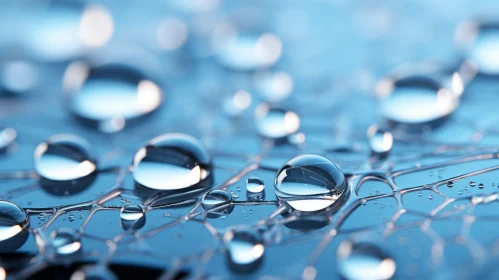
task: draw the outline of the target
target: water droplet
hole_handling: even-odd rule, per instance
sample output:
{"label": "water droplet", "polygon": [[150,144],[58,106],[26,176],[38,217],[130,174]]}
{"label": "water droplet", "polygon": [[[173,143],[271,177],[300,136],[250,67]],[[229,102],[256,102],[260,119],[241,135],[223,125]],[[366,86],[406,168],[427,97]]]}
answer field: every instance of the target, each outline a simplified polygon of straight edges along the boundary
{"label": "water droplet", "polygon": [[133,176],[136,182],[145,187],[156,190],[176,190],[183,189],[199,185],[211,177],[212,168],[211,157],[204,145],[198,140],[188,135],[177,133],[164,134],[153,139],[144,147],[138,150],[133,159]]}
{"label": "water droplet", "polygon": [[51,137],[46,141],[38,145],[34,153],[34,165],[36,170],[41,177],[53,181],[69,181],[81,179],[92,175],[96,170],[96,163],[90,154],[90,144],[85,140],[74,135],[66,134],[60,134]]}
{"label": "water droplet", "polygon": [[241,191],[241,187],[239,186],[237,186],[236,191],[240,192]]}
{"label": "water droplet", "polygon": [[21,208],[15,204],[8,201],[0,200],[0,253],[7,252],[12,252],[16,250],[23,245],[26,241],[28,237],[28,233],[25,229],[29,226],[29,218],[26,212]]}
{"label": "water droplet", "polygon": [[[296,210],[307,212],[313,211],[317,211],[325,209],[338,202],[345,201],[348,189],[346,181],[343,174],[337,165],[326,158],[318,155],[307,154],[295,157],[286,163],[278,172],[275,179],[275,193],[278,198],[287,202],[290,206]],[[335,207],[336,209],[342,205],[342,203],[337,203]]]}
{"label": "water droplet", "polygon": [[155,111],[162,104],[163,94],[161,88],[147,76],[139,70],[129,66],[112,64],[94,67],[80,61],[71,64],[66,71],[64,78],[64,89],[70,97],[69,106],[72,113],[84,124],[97,128],[103,132],[110,133],[122,130],[128,122],[137,119]]}
{"label": "water droplet", "polygon": [[14,143],[17,137],[17,133],[14,129],[10,128],[0,128],[0,154],[6,152]]}
{"label": "water droplet", "polygon": [[121,225],[124,230],[132,229],[135,230],[139,229],[143,227],[145,223],[145,214],[144,209],[141,205],[135,204],[129,204],[122,207],[120,211]]}
{"label": "water droplet", "polygon": [[421,197],[422,195],[421,191],[420,193],[419,191],[418,196]]}
{"label": "water droplet", "polygon": [[41,213],[38,215],[38,219],[42,221],[45,221],[46,217],[47,219],[47,214],[45,213]]}
{"label": "water droplet", "polygon": [[95,279],[102,280],[118,280],[118,277],[110,270],[106,267],[102,265],[97,264],[95,265],[86,265],[81,268],[73,273],[71,276],[70,280],[97,280]]}
{"label": "water droplet", "polygon": [[481,189],[483,189],[484,188],[484,184],[481,183],[477,186]]}
{"label": "water droplet", "polygon": [[470,181],[469,185],[472,187],[475,187],[476,185],[475,181]]}
{"label": "water droplet", "polygon": [[266,71],[262,71],[260,72],[256,72],[253,79],[257,92],[264,98],[266,102],[275,103],[281,102],[287,98],[291,93],[293,89],[293,80],[287,73],[283,72],[276,72],[274,73]]}
{"label": "water droplet", "polygon": [[378,157],[386,157],[390,151],[392,147],[393,143],[393,138],[392,134],[388,131],[384,129],[380,128],[376,125],[371,125],[367,131],[367,136],[371,152],[372,155]]}
{"label": "water droplet", "polygon": [[242,90],[238,90],[234,95],[229,97],[225,99],[222,105],[224,110],[229,116],[233,116],[233,117],[241,115],[251,104],[251,99],[252,101],[251,95],[248,91]]}
{"label": "water droplet", "polygon": [[435,79],[430,75],[407,75],[402,77],[389,77],[379,82],[376,91],[379,99],[380,111],[381,116],[386,120],[402,128],[409,130],[423,130],[424,127],[435,126],[439,124],[458,107],[459,100],[452,90],[446,88],[443,84]]}
{"label": "water droplet", "polygon": [[36,65],[26,60],[14,59],[5,60],[5,58],[0,65],[0,96],[4,95],[7,96],[20,96],[32,92],[33,90],[38,84],[40,80],[40,71]]}
{"label": "water droplet", "polygon": [[[231,195],[225,191],[221,190],[213,190],[205,194],[205,195],[202,199],[202,207],[207,211],[207,217],[212,218],[217,218],[228,214],[233,211],[233,206],[229,205],[233,198]],[[211,209],[217,208],[215,211]],[[227,207],[222,207],[224,205]]]}
{"label": "water droplet", "polygon": [[75,220],[75,216],[72,214],[71,213],[68,217],[68,221],[72,222],[73,221]]}
{"label": "water droplet", "polygon": [[367,243],[356,243],[346,240],[341,243],[337,250],[338,272],[346,279],[388,279],[392,278],[396,270],[396,264],[394,260],[374,245]]}
{"label": "water droplet", "polygon": [[429,194],[428,195],[428,199],[432,200],[433,199],[433,195]]}
{"label": "water droplet", "polygon": [[246,188],[247,192],[254,193],[259,193],[263,192],[265,187],[264,183],[260,178],[256,177],[251,177],[247,179],[246,184]]}
{"label": "water droplet", "polygon": [[451,188],[454,186],[454,182],[452,181],[448,181],[447,184],[448,187]]}
{"label": "water droplet", "polygon": [[54,247],[57,254],[62,255],[71,255],[81,251],[80,233],[76,229],[70,228],[61,228],[56,230],[51,233],[51,243]]}
{"label": "water droplet", "polygon": [[279,108],[271,108],[265,104],[260,104],[256,109],[255,114],[256,128],[258,133],[263,137],[272,139],[277,140],[282,140],[294,133],[296,133],[300,126],[300,120],[297,114],[294,113],[294,112]]}
{"label": "water droplet", "polygon": [[239,230],[230,230],[225,233],[223,237],[223,241],[227,251],[226,257],[230,269],[238,273],[249,273],[256,270],[261,264],[265,250],[262,236],[256,231],[245,229]]}

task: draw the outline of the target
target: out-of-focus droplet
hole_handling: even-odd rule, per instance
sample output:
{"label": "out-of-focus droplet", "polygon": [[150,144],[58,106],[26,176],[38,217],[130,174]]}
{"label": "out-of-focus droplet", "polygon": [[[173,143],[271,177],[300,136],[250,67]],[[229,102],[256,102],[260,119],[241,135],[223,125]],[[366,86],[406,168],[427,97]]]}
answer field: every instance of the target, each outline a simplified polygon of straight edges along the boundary
{"label": "out-of-focus droplet", "polygon": [[226,99],[224,101],[222,105],[224,110],[228,115],[233,116],[237,116],[241,114],[250,106],[252,98],[250,93],[244,90],[237,90],[234,95],[230,96]]}
{"label": "out-of-focus droplet", "polygon": [[87,6],[84,11],[81,17],[79,28],[79,34],[81,42],[87,47],[92,48],[96,48],[101,47],[108,43],[112,36],[114,31],[114,23],[113,18],[109,11],[105,7],[98,5],[93,4]]}
{"label": "out-of-focus droplet", "polygon": [[183,46],[186,42],[188,37],[188,29],[185,23],[179,19],[175,18],[166,18],[160,22],[156,32],[156,39],[158,44],[160,48],[171,51],[178,49]]}
{"label": "out-of-focus droplet", "polygon": [[40,80],[40,75],[38,67],[34,64],[28,61],[24,60],[5,60],[0,65],[0,96],[5,95],[20,95],[28,92],[32,90],[39,84]]}
{"label": "out-of-focus droplet", "polygon": [[277,173],[275,180],[275,192],[278,199],[284,201],[290,206],[296,210],[307,212],[311,212],[323,210],[329,207],[331,210],[338,209],[344,201],[348,189],[345,178],[339,167],[328,159],[319,155],[305,154],[296,157],[287,162]]}
{"label": "out-of-focus droplet", "polygon": [[293,80],[287,73],[283,72],[274,72],[263,71],[254,73],[254,81],[255,87],[258,93],[264,98],[266,102],[273,103],[277,103],[282,101],[286,99],[290,95],[293,90]]}
{"label": "out-of-focus droplet", "polygon": [[97,264],[95,265],[86,265],[82,267],[76,271],[72,274],[70,280],[118,280],[118,277],[110,270],[106,267],[107,266]]}
{"label": "out-of-focus droplet", "polygon": [[51,236],[51,243],[53,247],[54,245],[55,250],[58,255],[65,256],[75,254],[81,251],[81,247],[80,234],[76,229],[70,228],[59,228],[51,233],[50,238]]}
{"label": "out-of-focus droplet", "polygon": [[5,152],[14,144],[17,137],[17,131],[11,128],[0,128],[0,154]]}
{"label": "out-of-focus droplet", "polygon": [[161,135],[153,139],[144,147],[138,150],[133,159],[133,177],[137,183],[147,188],[157,190],[179,190],[195,186],[209,178],[212,172],[212,167],[211,156],[203,144],[198,140],[188,135],[177,133],[170,133]]}
{"label": "out-of-focus droplet", "polygon": [[224,244],[227,250],[226,257],[229,268],[235,272],[240,273],[250,273],[256,270],[261,264],[264,254],[265,249],[261,235],[257,231],[242,229],[241,230],[235,229],[226,232],[223,237]]}
{"label": "out-of-focus droplet", "polygon": [[123,206],[120,211],[121,224],[123,229],[126,230],[131,229],[135,230],[139,229],[143,227],[145,223],[145,214],[144,209],[141,205],[133,204],[129,204],[124,206]]}
{"label": "out-of-focus droplet", "polygon": [[388,131],[377,126],[377,125],[373,125],[368,128],[367,132],[367,136],[371,152],[373,156],[381,158],[386,157],[390,151],[393,145],[393,138],[392,134]]}
{"label": "out-of-focus droplet", "polygon": [[91,148],[89,143],[84,139],[74,135],[68,134],[59,134],[51,137],[37,146],[34,153],[34,163],[35,169],[42,178],[53,181],[69,181],[78,180],[95,174],[97,166],[95,160],[91,155]]}
{"label": "out-of-focus droplet", "polygon": [[251,193],[260,193],[264,191],[265,187],[264,183],[260,178],[256,177],[251,177],[247,179],[246,184],[246,190]]}
{"label": "out-of-focus droplet", "polygon": [[233,70],[250,71],[270,66],[276,63],[282,54],[282,43],[279,37],[270,33],[266,33],[257,35],[253,34],[239,34],[236,32],[227,37],[221,39],[218,43],[219,47],[218,54],[218,61],[223,65]]}
{"label": "out-of-focus droplet", "polygon": [[263,137],[276,140],[280,140],[284,139],[290,135],[297,132],[300,126],[300,120],[297,114],[291,111],[279,108],[272,108],[265,104],[261,104],[256,108],[255,115],[256,128],[258,133]]}
{"label": "out-of-focus droplet", "polygon": [[396,265],[395,261],[373,244],[365,243],[354,243],[348,240],[341,243],[337,251],[337,260],[338,270],[342,277],[346,279],[371,279],[376,280],[387,279],[391,279],[395,273],[396,269]]}
{"label": "out-of-focus droplet", "polygon": [[459,104],[459,99],[456,94],[431,76],[417,75],[409,75],[401,78],[397,77],[389,77],[384,79],[379,82],[376,88],[376,94],[379,100],[379,112],[381,117],[393,125],[409,130],[420,130],[428,126],[432,127],[438,125],[447,117],[456,110]]}
{"label": "out-of-focus droplet", "polygon": [[[207,217],[212,218],[217,218],[228,214],[234,209],[229,203],[234,199],[231,195],[225,191],[221,190],[212,190],[204,195],[202,199],[202,208],[208,211]],[[213,211],[209,211],[215,208],[222,207],[223,205],[227,206]]]}
{"label": "out-of-focus droplet", "polygon": [[110,133],[122,130],[128,122],[141,118],[153,112],[163,103],[163,92],[157,84],[139,70],[131,66],[116,64],[106,64],[94,67],[82,61],[76,61],[69,65],[64,75],[63,87],[69,98],[68,106],[75,117],[84,124],[97,128],[103,132]]}

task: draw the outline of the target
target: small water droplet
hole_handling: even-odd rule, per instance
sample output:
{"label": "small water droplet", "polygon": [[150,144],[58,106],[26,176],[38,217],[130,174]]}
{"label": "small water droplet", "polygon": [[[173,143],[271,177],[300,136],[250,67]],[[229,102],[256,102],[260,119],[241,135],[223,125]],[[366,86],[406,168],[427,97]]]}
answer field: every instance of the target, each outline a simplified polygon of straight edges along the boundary
{"label": "small water droplet", "polygon": [[470,181],[469,185],[472,187],[475,187],[476,185],[475,181]]}
{"label": "small water droplet", "polygon": [[258,268],[261,264],[265,249],[262,236],[256,231],[245,229],[239,230],[230,230],[225,233],[223,237],[223,242],[227,250],[227,254],[226,255],[230,269],[238,273],[248,273],[253,271]]}
{"label": "small water droplet", "polygon": [[283,141],[289,136],[297,132],[300,126],[300,120],[297,114],[291,111],[279,108],[272,108],[265,104],[261,104],[256,108],[255,113],[256,128],[258,133],[263,137],[275,140],[279,140]]}
{"label": "small water droplet", "polygon": [[[277,173],[275,180],[275,192],[278,199],[283,200],[293,208],[300,211],[309,212],[323,210],[338,202],[344,201],[348,189],[345,178],[338,166],[325,157],[310,154],[306,154],[294,158],[287,162]],[[337,203],[336,208],[340,207],[342,203]]]}
{"label": "small water droplet", "polygon": [[450,189],[451,188],[454,186],[454,182],[453,181],[449,181],[448,183],[447,181],[447,185]]}
{"label": "small water droplet", "polygon": [[[221,190],[213,190],[205,194],[205,195],[202,199],[202,206],[205,211],[207,211],[207,217],[212,218],[217,218],[221,216],[224,216],[228,214],[233,210],[233,206],[229,203],[234,199],[231,195],[225,191]],[[216,210],[211,210],[215,208],[219,208]],[[223,207],[224,204],[227,207]]]}
{"label": "small water droplet", "polygon": [[387,156],[391,149],[393,145],[393,138],[392,134],[388,131],[377,126],[378,125],[373,125],[368,128],[367,132],[367,136],[371,152],[372,155],[376,157],[383,158]]}
{"label": "small water droplet", "polygon": [[433,195],[429,194],[428,195],[428,199],[432,200],[433,199]]}
{"label": "small water droplet", "polygon": [[263,192],[265,187],[264,183],[260,178],[256,177],[251,177],[247,179],[246,184],[246,188],[247,192],[252,193],[259,193]]}
{"label": "small water droplet", "polygon": [[141,205],[135,204],[128,204],[123,206],[120,211],[121,225],[124,230],[128,230],[130,229],[135,230],[139,229],[143,227],[145,223],[145,214],[144,209]]}
{"label": "small water droplet", "polygon": [[477,186],[481,189],[483,189],[484,188],[484,184],[481,183]]}
{"label": "small water droplet", "polygon": [[17,137],[17,131],[11,128],[4,128],[0,127],[0,154],[7,151],[14,143]]}
{"label": "small water droplet", "polygon": [[68,217],[68,221],[72,222],[73,221],[75,220],[75,216],[72,214],[71,213]]}
{"label": "small water droplet", "polygon": [[418,192],[418,196],[421,197],[422,195],[422,193],[420,192]]}
{"label": "small water droplet", "polygon": [[80,252],[81,248],[80,236],[79,232],[75,229],[71,228],[61,228],[52,232],[50,236],[51,238],[51,243],[54,247],[57,254],[62,255],[70,255],[75,253]]}

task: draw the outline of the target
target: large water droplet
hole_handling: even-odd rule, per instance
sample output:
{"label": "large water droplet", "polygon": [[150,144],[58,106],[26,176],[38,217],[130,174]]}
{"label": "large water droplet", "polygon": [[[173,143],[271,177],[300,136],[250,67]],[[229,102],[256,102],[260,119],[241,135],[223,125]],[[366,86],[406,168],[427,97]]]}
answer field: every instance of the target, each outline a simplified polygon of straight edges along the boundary
{"label": "large water droplet", "polygon": [[129,204],[122,207],[120,212],[121,224],[123,229],[126,230],[131,229],[135,230],[139,229],[143,227],[145,223],[145,216],[144,209],[141,205],[133,204]]}
{"label": "large water droplet", "polygon": [[345,178],[339,167],[328,159],[318,155],[307,154],[295,157],[286,163],[278,172],[275,179],[275,193],[278,198],[287,202],[293,208],[297,210],[307,212],[323,210],[329,207],[336,209],[342,205],[347,195],[348,190]]}
{"label": "large water droplet", "polygon": [[11,128],[0,128],[0,153],[6,152],[9,147],[14,143],[17,136],[17,132],[13,129]]}
{"label": "large water droplet", "polygon": [[136,182],[145,187],[156,190],[177,190],[191,187],[199,184],[203,182],[211,176],[212,170],[211,156],[203,144],[198,140],[188,135],[177,133],[172,133],[159,136],[153,139],[144,147],[138,150],[133,159],[133,176]]}
{"label": "large water droplet", "polygon": [[90,154],[90,144],[85,140],[74,135],[66,134],[60,134],[51,137],[46,141],[38,145],[34,153],[34,165],[37,172],[42,178],[53,181],[69,181],[81,179],[93,175],[96,170],[96,162]]}
{"label": "large water droplet", "polygon": [[58,255],[69,255],[77,253],[81,251],[80,233],[76,229],[70,228],[61,228],[56,230],[51,233],[51,243],[53,247],[54,245],[55,250]]}
{"label": "large water droplet", "polygon": [[279,108],[272,108],[265,104],[260,104],[256,109],[255,114],[256,128],[258,133],[263,137],[278,140],[284,139],[290,135],[298,131],[300,124],[300,120],[297,114],[291,111]]}
{"label": "large water droplet", "polygon": [[15,204],[8,201],[0,200],[0,242],[2,242],[10,239],[21,233],[29,224],[29,220],[28,216],[25,211]]}
{"label": "large water droplet", "polygon": [[251,193],[259,193],[263,192],[265,187],[264,183],[260,178],[256,177],[251,177],[247,179],[246,184],[246,190]]}
{"label": "large water droplet", "polygon": [[442,83],[428,75],[408,75],[401,77],[389,77],[384,79],[379,82],[376,89],[376,93],[379,99],[379,110],[381,117],[388,121],[391,125],[396,125],[409,130],[420,130],[426,126],[435,126],[439,124],[458,107],[459,101],[457,94],[445,87]]}
{"label": "large water droplet", "polygon": [[[208,211],[207,217],[212,218],[217,218],[226,215],[233,211],[233,206],[229,205],[233,198],[231,195],[225,191],[221,190],[213,190],[205,194],[205,195],[202,199],[202,208]],[[211,210],[215,208],[219,208],[215,210]],[[227,207],[223,207],[224,204]]]}
{"label": "large water droplet", "polygon": [[263,239],[259,233],[255,231],[247,229],[243,229],[241,230],[229,230],[224,234],[223,239],[224,244],[227,250],[227,261],[230,269],[239,273],[248,273],[257,269],[260,265],[262,261],[265,249],[263,243]]}
{"label": "large water droplet", "polygon": [[386,157],[390,151],[392,147],[393,143],[393,137],[390,132],[375,125],[371,125],[367,131],[367,136],[371,152],[372,155],[378,157]]}
{"label": "large water droplet", "polygon": [[86,265],[81,268],[72,274],[70,280],[118,280],[118,277],[110,270],[106,267],[102,265],[97,264],[95,265]]}
{"label": "large water droplet", "polygon": [[365,243],[353,243],[349,240],[342,242],[338,248],[337,257],[338,270],[343,277],[347,279],[391,279],[396,271],[396,265],[393,259],[387,255],[377,247],[371,244]]}
{"label": "large water droplet", "polygon": [[159,86],[138,69],[127,65],[107,64],[94,67],[82,61],[78,61],[71,64],[67,69],[64,78],[64,89],[70,95],[69,105],[71,112],[83,123],[109,133],[119,131],[124,128],[127,123],[143,117],[156,110],[163,101],[163,93]]}

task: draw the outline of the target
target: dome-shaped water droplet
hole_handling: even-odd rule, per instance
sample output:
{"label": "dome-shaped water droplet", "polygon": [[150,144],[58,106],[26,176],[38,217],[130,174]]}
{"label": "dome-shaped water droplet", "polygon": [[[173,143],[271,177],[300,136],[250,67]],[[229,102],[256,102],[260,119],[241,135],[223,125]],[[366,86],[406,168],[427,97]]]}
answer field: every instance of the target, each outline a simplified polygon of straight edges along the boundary
{"label": "dome-shaped water droplet", "polygon": [[256,109],[255,114],[256,128],[258,133],[262,136],[266,138],[277,140],[281,140],[298,131],[300,124],[300,120],[297,114],[291,111],[279,108],[272,108],[265,104],[260,104]]}
{"label": "dome-shaped water droplet", "polygon": [[223,241],[227,251],[226,257],[230,269],[239,273],[248,273],[257,269],[262,261],[265,249],[261,235],[256,231],[245,229],[239,230],[230,230],[225,233],[223,237]]}
{"label": "dome-shaped water droplet", "polygon": [[71,276],[70,280],[118,280],[118,277],[110,270],[106,267],[102,265],[97,264],[95,265],[86,265],[82,267],[78,270],[74,272]]}
{"label": "dome-shaped water droplet", "polygon": [[388,131],[381,128],[375,125],[371,125],[367,131],[367,136],[371,152],[372,155],[376,157],[386,157],[390,151],[392,147],[393,143],[393,138],[392,134]]}
{"label": "dome-shaped water droplet", "polygon": [[53,181],[69,181],[81,179],[93,175],[96,170],[96,162],[90,154],[90,144],[85,140],[74,135],[66,134],[59,134],[51,137],[46,141],[38,145],[34,153],[34,165],[37,172],[42,178]]}
{"label": "dome-shaped water droplet", "polygon": [[126,230],[131,229],[135,229],[133,230],[139,229],[143,227],[145,223],[145,214],[144,209],[141,205],[133,204],[129,204],[122,207],[120,213],[121,222],[122,228]]}
{"label": "dome-shaped water droplet", "polygon": [[459,103],[459,99],[457,94],[431,75],[425,75],[415,74],[413,75],[406,75],[389,77],[384,79],[379,82],[376,88],[376,94],[379,100],[379,110],[381,117],[390,123],[408,130],[421,130],[427,126],[435,126],[439,124],[448,116],[455,111]]}
{"label": "dome-shaped water droplet", "polygon": [[14,129],[10,128],[0,128],[0,154],[6,151],[15,141],[17,136],[17,132]]}
{"label": "dome-shaped water droplet", "polygon": [[9,247],[14,244],[8,244],[11,243],[19,243],[23,244],[26,236],[22,236],[24,229],[28,226],[29,222],[29,218],[26,212],[21,208],[15,204],[8,201],[0,200],[0,252],[7,252],[13,250],[6,250],[2,247]]}
{"label": "dome-shaped water droplet", "polygon": [[61,228],[52,232],[50,236],[51,238],[51,245],[55,247],[55,252],[59,255],[69,255],[74,254],[80,252],[81,248],[80,233],[76,229],[70,228]]}
{"label": "dome-shaped water droplet", "polygon": [[211,176],[212,170],[211,156],[203,144],[198,140],[188,135],[177,133],[169,133],[157,137],[153,139],[144,147],[138,150],[133,159],[133,176],[136,182],[145,187],[156,190],[176,190],[188,188],[200,184]]}
{"label": "dome-shaped water droplet", "polygon": [[66,92],[69,96],[69,107],[71,112],[83,123],[109,133],[119,131],[124,128],[127,123],[143,117],[156,110],[162,104],[163,96],[161,88],[153,81],[138,69],[124,64],[106,64],[98,66],[92,66],[80,60],[71,64],[66,71],[63,84]]}
{"label": "dome-shaped water droplet", "polygon": [[260,178],[256,177],[251,177],[247,179],[246,184],[246,190],[251,193],[259,193],[263,192],[265,187],[264,183]]}
{"label": "dome-shaped water droplet", "polygon": [[342,205],[347,195],[348,190],[345,178],[339,167],[328,159],[319,155],[305,154],[296,157],[287,162],[277,173],[275,180],[275,192],[277,197],[287,203],[296,210],[307,212],[323,210],[329,207],[336,209]]}
{"label": "dome-shaped water droplet", "polygon": [[[212,218],[217,218],[226,215],[233,211],[233,206],[229,205],[233,198],[231,195],[225,191],[221,190],[212,190],[204,195],[202,199],[202,206],[206,211],[210,211],[207,213],[207,217]],[[227,207],[223,207],[224,204]]]}
{"label": "dome-shaped water droplet", "polygon": [[240,34],[234,31],[233,36],[227,36],[217,42],[219,51],[217,56],[219,63],[226,67],[236,70],[243,71],[250,71],[270,66],[276,63],[280,57],[282,52],[282,43],[279,37],[273,34],[268,33],[262,34],[250,34],[246,33]]}
{"label": "dome-shaped water droplet", "polygon": [[387,255],[376,246],[368,243],[353,243],[347,240],[342,242],[338,248],[337,257],[338,270],[344,279],[391,279],[396,271],[396,264],[393,259]]}

